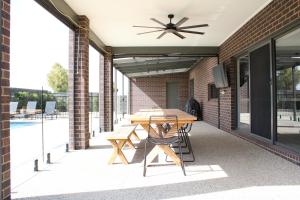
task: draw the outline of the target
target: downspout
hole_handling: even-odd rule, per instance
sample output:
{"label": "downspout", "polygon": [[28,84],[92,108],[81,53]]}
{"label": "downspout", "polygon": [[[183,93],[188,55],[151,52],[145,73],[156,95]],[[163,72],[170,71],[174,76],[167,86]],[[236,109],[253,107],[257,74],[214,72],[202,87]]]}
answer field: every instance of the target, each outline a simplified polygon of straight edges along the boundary
{"label": "downspout", "polygon": [[[3,137],[2,130],[2,124],[1,122],[0,124],[0,158],[1,156],[0,163],[0,195],[0,199],[3,199],[2,192],[3,173],[3,166],[2,168],[3,161],[2,157],[3,155],[3,150],[2,141]],[[0,7],[0,23],[2,26],[2,20],[3,16],[2,7],[3,3],[1,0]],[[0,121],[2,122],[2,94],[0,97]],[[3,48],[2,46],[2,42],[1,40],[0,49],[0,59],[2,63],[2,52]],[[0,77],[2,77],[2,64],[0,67]],[[3,32],[1,27],[0,30],[0,36],[3,36]],[[0,88],[2,91],[2,81],[0,81]]]}

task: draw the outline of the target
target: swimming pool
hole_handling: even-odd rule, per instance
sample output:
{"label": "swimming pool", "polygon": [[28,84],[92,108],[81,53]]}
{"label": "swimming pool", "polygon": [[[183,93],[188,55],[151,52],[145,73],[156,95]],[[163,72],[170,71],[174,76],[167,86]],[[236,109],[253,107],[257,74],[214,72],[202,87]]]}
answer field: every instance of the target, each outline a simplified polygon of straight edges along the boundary
{"label": "swimming pool", "polygon": [[19,122],[11,121],[10,124],[10,129],[22,128],[25,127],[32,126],[37,124],[41,124],[38,122],[28,122],[30,121],[23,122]]}

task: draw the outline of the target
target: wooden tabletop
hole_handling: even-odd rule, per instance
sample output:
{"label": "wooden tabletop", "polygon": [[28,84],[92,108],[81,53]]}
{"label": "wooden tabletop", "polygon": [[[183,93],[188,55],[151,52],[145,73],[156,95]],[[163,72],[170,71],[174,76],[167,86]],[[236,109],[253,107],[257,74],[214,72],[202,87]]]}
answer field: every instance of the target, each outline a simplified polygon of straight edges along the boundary
{"label": "wooden tabletop", "polygon": [[150,116],[155,116],[172,115],[176,115],[178,118],[178,122],[183,123],[194,123],[192,122],[198,119],[196,117],[178,109],[141,109],[140,111],[135,113],[136,114],[131,115],[131,123],[143,124],[147,123],[145,124],[149,123],[149,120]]}

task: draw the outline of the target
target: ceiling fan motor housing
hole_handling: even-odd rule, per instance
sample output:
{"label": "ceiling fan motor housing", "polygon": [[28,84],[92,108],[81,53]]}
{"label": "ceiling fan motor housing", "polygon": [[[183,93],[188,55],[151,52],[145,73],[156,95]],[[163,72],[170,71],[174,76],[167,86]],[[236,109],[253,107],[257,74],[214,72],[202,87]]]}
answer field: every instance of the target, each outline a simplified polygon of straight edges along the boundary
{"label": "ceiling fan motor housing", "polygon": [[169,23],[166,25],[166,29],[172,29],[176,30],[176,28],[175,24],[171,23]]}

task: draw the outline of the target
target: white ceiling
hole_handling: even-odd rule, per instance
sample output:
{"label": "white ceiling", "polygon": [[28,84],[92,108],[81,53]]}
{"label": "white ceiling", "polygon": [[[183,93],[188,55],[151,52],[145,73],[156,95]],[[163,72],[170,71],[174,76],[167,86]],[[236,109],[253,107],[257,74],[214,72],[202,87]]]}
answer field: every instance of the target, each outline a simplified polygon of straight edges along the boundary
{"label": "white ceiling", "polygon": [[[79,15],[86,15],[90,20],[90,27],[106,45],[113,46],[218,46],[263,8],[273,0],[84,0],[65,0],[68,5]],[[187,33],[183,34],[186,38],[182,40],[174,35],[169,33],[159,40],[155,38],[161,33],[153,33],[142,35],[136,35],[136,33],[147,31],[151,31],[151,29],[137,28],[132,27],[133,25],[156,26],[160,26],[149,19],[155,18],[165,23],[169,22],[168,21],[167,15],[171,13],[175,15],[174,21],[175,23],[183,17],[189,17],[188,21],[184,23],[185,26],[205,23],[209,24],[210,27],[190,29],[196,31],[204,31],[206,35],[196,35]]]}
{"label": "white ceiling", "polygon": [[291,32],[276,40],[276,45],[282,47],[298,47],[299,50],[300,44],[300,28],[296,29],[296,30]]}

